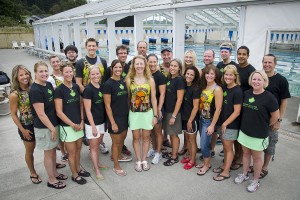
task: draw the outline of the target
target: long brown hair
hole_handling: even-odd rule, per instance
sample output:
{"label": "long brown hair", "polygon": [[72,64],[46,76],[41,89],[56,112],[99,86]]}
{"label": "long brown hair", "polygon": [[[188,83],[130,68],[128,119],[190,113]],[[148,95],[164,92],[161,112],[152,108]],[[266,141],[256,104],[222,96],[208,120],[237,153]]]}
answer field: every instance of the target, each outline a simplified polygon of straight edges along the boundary
{"label": "long brown hair", "polygon": [[215,74],[215,81],[219,86],[221,85],[220,81],[220,77],[219,70],[212,64],[207,65],[204,69],[203,67],[202,73],[203,71],[201,80],[200,84],[201,90],[202,90],[206,89],[207,85],[207,80],[206,82],[205,74],[207,74],[211,71],[209,70],[213,70]]}
{"label": "long brown hair", "polygon": [[12,84],[11,86],[12,92],[18,90],[19,90],[20,84],[18,80],[18,74],[20,69],[24,70],[25,71],[29,74],[29,86],[31,86],[33,81],[32,78],[30,70],[23,65],[16,65],[12,70],[12,76],[11,74]]}
{"label": "long brown hair", "polygon": [[145,67],[144,71],[144,75],[147,80],[147,81],[151,81],[150,80],[152,76],[148,63],[145,57],[140,55],[138,55],[134,57],[131,63],[130,69],[126,77],[127,80],[128,78],[133,81],[135,74],[136,76],[136,72],[134,66],[134,65],[136,61],[136,59],[142,59],[144,61]]}

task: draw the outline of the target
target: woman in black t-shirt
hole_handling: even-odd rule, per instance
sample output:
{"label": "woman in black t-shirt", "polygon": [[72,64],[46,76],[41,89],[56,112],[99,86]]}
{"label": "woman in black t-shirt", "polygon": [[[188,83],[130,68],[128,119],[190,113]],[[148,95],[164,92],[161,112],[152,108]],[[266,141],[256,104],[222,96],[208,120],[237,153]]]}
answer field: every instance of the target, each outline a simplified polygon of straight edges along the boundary
{"label": "woman in black t-shirt", "polygon": [[41,61],[34,64],[35,81],[32,85],[29,94],[30,101],[32,105],[32,111],[34,119],[34,129],[36,140],[36,144],[38,149],[44,150],[44,164],[49,178],[47,186],[52,188],[59,189],[66,187],[66,185],[59,180],[66,180],[68,177],[62,174],[59,174],[56,169],[56,147],[59,141],[58,122],[55,110],[54,99],[54,90],[51,84],[47,80],[49,76],[48,67],[46,63]]}
{"label": "woman in black t-shirt", "polygon": [[242,114],[241,125],[239,134],[238,138],[238,142],[242,145],[243,151],[243,173],[238,175],[235,179],[235,183],[239,184],[244,181],[249,179],[248,175],[248,171],[252,156],[253,160],[254,175],[253,178],[247,189],[250,192],[255,192],[258,188],[260,184],[259,182],[259,178],[263,163],[262,158],[263,150],[267,148],[268,144],[268,133],[269,127],[276,123],[280,117],[279,112],[278,105],[276,100],[274,96],[269,92],[264,89],[268,86],[268,77],[264,71],[255,71],[250,75],[249,80],[249,84],[254,88],[249,90],[244,93],[244,97],[242,109]]}
{"label": "woman in black t-shirt", "polygon": [[95,66],[91,66],[89,72],[89,77],[91,81],[86,87],[83,92],[83,101],[86,114],[85,119],[85,130],[86,136],[89,140],[90,150],[90,155],[97,179],[101,180],[105,179],[100,172],[99,168],[105,169],[109,167],[100,164],[99,159],[99,146],[103,139],[104,134],[105,130],[105,111],[103,99],[102,89],[102,85],[99,84],[99,80],[101,79],[101,74],[99,68]]}
{"label": "woman in black t-shirt", "polygon": [[108,131],[112,139],[112,157],[114,162],[114,166],[113,170],[117,175],[122,176],[126,176],[127,174],[120,166],[118,160],[127,161],[131,161],[132,158],[124,156],[123,158],[121,154],[124,141],[127,135],[128,125],[128,115],[129,111],[128,92],[124,81],[121,77],[123,70],[123,68],[119,60],[114,60],[111,64],[112,76],[104,84],[103,91],[105,107],[108,118]]}
{"label": "woman in black t-shirt", "polygon": [[224,164],[221,166],[214,169],[213,168],[213,172],[218,173],[218,175],[212,178],[217,181],[221,181],[230,178],[230,167],[232,163],[234,154],[233,147],[234,142],[237,138],[240,125],[240,121],[239,114],[240,116],[241,107],[243,99],[243,95],[242,91],[240,87],[239,76],[237,69],[234,65],[227,65],[223,70],[222,82],[224,86],[223,87],[223,100],[222,109],[217,125],[217,133],[221,136],[224,152]]}
{"label": "woman in black t-shirt", "polygon": [[182,125],[182,129],[184,133],[187,145],[188,153],[189,151],[189,156],[185,156],[180,162],[184,164],[184,169],[188,170],[195,166],[195,161],[197,148],[196,139],[196,134],[198,130],[197,123],[197,115],[199,107],[200,89],[200,75],[198,69],[194,66],[187,66],[184,75],[186,84],[184,98],[183,103],[181,109]]}
{"label": "woman in black t-shirt", "polygon": [[158,164],[162,157],[161,149],[163,141],[162,126],[163,115],[164,113],[163,106],[165,98],[166,88],[166,84],[167,80],[165,76],[159,71],[158,64],[158,59],[156,55],[154,54],[149,54],[147,57],[148,64],[153,77],[155,82],[156,90],[157,107],[158,121],[155,125],[152,131],[151,135],[152,143],[152,147],[149,151],[147,155],[148,156],[154,155],[154,157],[151,162],[153,164]]}
{"label": "woman in black t-shirt", "polygon": [[173,59],[170,63],[169,73],[167,83],[167,89],[166,96],[164,104],[165,114],[163,120],[163,129],[166,134],[170,135],[172,147],[172,153],[164,154],[163,157],[169,159],[163,163],[166,166],[171,166],[179,161],[178,154],[177,156],[180,143],[180,139],[177,135],[182,133],[182,125],[180,109],[183,101],[185,83],[181,75],[182,71],[182,62],[178,59]]}
{"label": "woman in black t-shirt", "polygon": [[65,143],[66,148],[69,155],[68,159],[70,168],[72,173],[72,181],[73,181],[81,185],[86,183],[86,181],[83,177],[89,177],[90,173],[80,168],[80,155],[82,143],[84,121],[83,118],[83,107],[80,94],[80,90],[78,85],[72,82],[73,74],[74,76],[73,66],[69,64],[63,63],[60,68],[64,79],[63,83],[58,86],[55,91],[55,107],[57,115],[60,119],[60,140]]}

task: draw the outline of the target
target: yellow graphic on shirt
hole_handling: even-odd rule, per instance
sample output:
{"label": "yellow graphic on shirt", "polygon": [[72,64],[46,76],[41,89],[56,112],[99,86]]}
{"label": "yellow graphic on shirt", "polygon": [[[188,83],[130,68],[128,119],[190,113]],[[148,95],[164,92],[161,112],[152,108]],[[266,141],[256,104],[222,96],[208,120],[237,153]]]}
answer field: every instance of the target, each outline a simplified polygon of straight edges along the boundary
{"label": "yellow graphic on shirt", "polygon": [[212,115],[211,117],[211,109],[210,111],[212,101],[214,97],[213,91],[209,90],[203,90],[200,97],[200,101],[199,110],[202,117],[207,119],[211,119]]}
{"label": "yellow graphic on shirt", "polygon": [[[89,75],[90,67],[91,66],[92,66],[86,59],[85,57],[83,60],[84,65],[83,72],[83,86],[86,87],[86,85],[90,83],[90,79],[88,75]],[[98,63],[94,64],[95,67],[96,65],[99,69],[101,74],[101,78],[100,78],[99,82],[101,82],[102,78],[104,75],[105,70],[101,62],[101,61]]]}
{"label": "yellow graphic on shirt", "polygon": [[147,83],[146,83],[142,85],[137,85],[133,83],[130,85],[131,97],[131,111],[134,112],[146,112],[150,110],[151,109],[150,96],[150,85]]}

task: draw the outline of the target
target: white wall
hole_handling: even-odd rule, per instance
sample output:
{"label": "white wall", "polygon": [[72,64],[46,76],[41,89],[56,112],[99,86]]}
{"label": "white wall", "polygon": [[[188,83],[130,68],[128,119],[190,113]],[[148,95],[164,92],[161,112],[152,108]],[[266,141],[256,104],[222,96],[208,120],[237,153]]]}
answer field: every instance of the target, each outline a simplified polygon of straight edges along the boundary
{"label": "white wall", "polygon": [[244,27],[244,30],[238,32],[244,34],[239,36],[240,37],[239,46],[244,45],[248,46],[250,50],[250,56],[249,61],[254,67],[258,69],[262,69],[262,63],[261,63],[263,55],[266,53],[267,39],[267,33],[269,29],[291,30],[300,29],[300,2],[292,2],[290,3],[278,3],[274,4],[252,5],[246,7],[244,26],[240,24],[240,30]]}

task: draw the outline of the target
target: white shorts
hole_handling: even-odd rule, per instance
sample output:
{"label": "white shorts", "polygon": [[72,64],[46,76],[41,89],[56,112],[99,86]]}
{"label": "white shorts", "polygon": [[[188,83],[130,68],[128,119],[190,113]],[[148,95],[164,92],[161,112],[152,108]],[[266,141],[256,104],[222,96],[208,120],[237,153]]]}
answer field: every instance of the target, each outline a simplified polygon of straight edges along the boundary
{"label": "white shorts", "polygon": [[89,139],[95,139],[100,137],[100,134],[104,134],[105,132],[105,123],[101,124],[96,126],[97,132],[98,132],[96,137],[94,137],[92,130],[92,126],[91,126],[87,124],[85,124],[85,130],[86,138]]}

